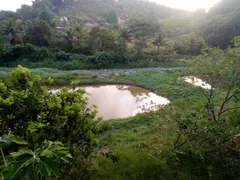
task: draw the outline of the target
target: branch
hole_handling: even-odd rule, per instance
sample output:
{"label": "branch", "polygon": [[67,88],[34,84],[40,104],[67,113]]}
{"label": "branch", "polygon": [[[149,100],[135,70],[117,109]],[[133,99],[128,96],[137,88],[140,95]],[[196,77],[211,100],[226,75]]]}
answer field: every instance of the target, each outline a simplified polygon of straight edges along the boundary
{"label": "branch", "polygon": [[[230,99],[229,100],[230,91],[231,93],[233,83],[232,83],[228,90],[228,91],[224,100],[222,104],[218,114],[218,119],[221,115],[225,105]],[[230,97],[231,97],[231,96],[230,95]]]}
{"label": "branch", "polygon": [[178,134],[178,136],[176,142],[175,142],[173,147],[171,151],[172,152],[173,152],[178,148],[182,146],[188,142],[186,141],[182,142],[184,143],[178,144],[180,139],[182,135],[183,134]]}
{"label": "branch", "polygon": [[230,108],[223,110],[220,115],[226,112],[231,110],[240,109],[240,106],[232,108]]}
{"label": "branch", "polygon": [[212,115],[214,121],[216,121],[216,117],[214,108],[213,95],[213,87],[215,86],[216,80],[212,80],[210,92],[208,98],[207,96],[208,102],[208,110],[209,108]]}

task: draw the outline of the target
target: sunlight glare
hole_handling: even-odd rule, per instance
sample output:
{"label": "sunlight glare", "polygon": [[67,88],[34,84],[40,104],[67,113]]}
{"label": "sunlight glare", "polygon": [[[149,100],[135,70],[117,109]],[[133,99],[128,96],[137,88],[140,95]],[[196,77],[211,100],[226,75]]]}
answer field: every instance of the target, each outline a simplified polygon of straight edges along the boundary
{"label": "sunlight glare", "polygon": [[168,6],[169,7],[183,9],[187,10],[194,11],[199,8],[205,8],[207,10],[211,8],[214,5],[220,1],[221,0],[152,0],[150,1],[155,2],[159,4]]}

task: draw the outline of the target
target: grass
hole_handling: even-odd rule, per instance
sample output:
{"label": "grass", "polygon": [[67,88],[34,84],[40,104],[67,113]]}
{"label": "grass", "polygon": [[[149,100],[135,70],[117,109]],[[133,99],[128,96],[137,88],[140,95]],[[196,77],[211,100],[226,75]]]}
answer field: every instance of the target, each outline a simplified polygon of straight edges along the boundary
{"label": "grass", "polygon": [[[63,70],[70,70],[89,69],[100,69],[98,68],[100,67],[95,64],[84,62],[80,60],[76,59],[65,61],[60,61],[48,59],[40,62],[34,62],[30,61],[27,59],[19,59],[21,60],[14,61],[10,63],[6,64],[4,64],[4,66],[11,67],[15,67],[20,64],[24,66],[32,69],[41,68],[51,68]],[[177,60],[173,61],[156,61],[150,62],[152,61],[143,61],[124,63],[114,63],[110,64],[104,68],[111,69],[129,69],[133,68],[160,67],[175,67],[184,66],[184,63],[181,62]]]}
{"label": "grass", "polygon": [[[42,76],[44,83],[51,76],[54,80],[56,85],[69,85],[72,80],[80,80],[79,85],[95,83],[125,83],[138,85],[146,88],[158,94],[167,98],[171,101],[170,105],[158,111],[141,114],[134,117],[123,119],[116,119],[99,123],[99,130],[96,135],[99,142],[98,147],[105,146],[109,148],[112,156],[101,155],[96,157],[89,169],[89,174],[86,174],[85,179],[134,179],[183,179],[206,179],[206,173],[197,159],[197,157],[188,157],[189,155],[183,157],[184,165],[179,164],[181,158],[169,153],[176,138],[176,128],[171,116],[173,109],[178,108],[184,112],[185,107],[190,107],[196,110],[201,109],[204,105],[202,93],[200,88],[194,87],[180,80],[174,70],[144,69],[133,70],[128,73],[124,70],[119,71],[113,70],[105,71],[108,73],[98,74],[86,73],[79,71],[65,71],[47,68],[40,68],[36,69],[32,69],[33,73]],[[7,75],[11,68],[0,68],[0,76],[7,79]]]}

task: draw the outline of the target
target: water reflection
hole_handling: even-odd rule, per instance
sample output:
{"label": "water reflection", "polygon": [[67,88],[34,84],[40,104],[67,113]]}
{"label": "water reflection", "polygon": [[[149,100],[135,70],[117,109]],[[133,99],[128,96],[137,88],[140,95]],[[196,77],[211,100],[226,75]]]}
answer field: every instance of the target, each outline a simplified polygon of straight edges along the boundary
{"label": "water reflection", "polygon": [[[136,86],[124,85],[102,85],[100,86],[94,86],[78,87],[77,89],[81,88],[85,89],[88,94],[89,101],[91,105],[96,105],[98,108],[98,116],[101,116],[105,120],[120,118],[124,118],[133,116],[139,113],[158,110],[159,108],[164,106],[170,103],[168,99],[159,96],[145,89]],[[57,90],[52,90],[53,94],[57,92]]]}
{"label": "water reflection", "polygon": [[211,89],[211,85],[208,84],[202,80],[196,77],[192,76],[186,76],[188,77],[183,77],[184,81],[193,85],[201,87],[205,89]]}

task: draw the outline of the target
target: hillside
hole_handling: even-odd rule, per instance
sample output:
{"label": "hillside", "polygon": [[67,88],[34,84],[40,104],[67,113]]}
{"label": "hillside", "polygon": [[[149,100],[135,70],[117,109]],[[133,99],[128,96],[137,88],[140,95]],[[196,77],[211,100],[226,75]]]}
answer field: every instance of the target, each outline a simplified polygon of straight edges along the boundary
{"label": "hillside", "polygon": [[222,1],[213,7],[206,16],[206,21],[205,21],[203,26],[202,27],[202,31],[208,43],[213,46],[219,46],[223,48],[226,48],[229,44],[235,35],[236,36],[240,35],[240,1],[238,0],[222,0]]}
{"label": "hillside", "polygon": [[186,11],[169,8],[165,6],[158,5],[158,4],[146,1],[138,0],[121,0],[117,1],[113,0],[92,0],[86,1],[75,1],[71,3],[60,3],[58,7],[59,7],[60,11],[59,11],[58,15],[63,16],[78,18],[80,18],[86,21],[91,21],[98,22],[103,20],[108,21],[108,15],[112,15],[109,13],[116,13],[117,17],[124,21],[134,18],[163,19],[172,16],[176,16],[181,17],[190,14]]}

